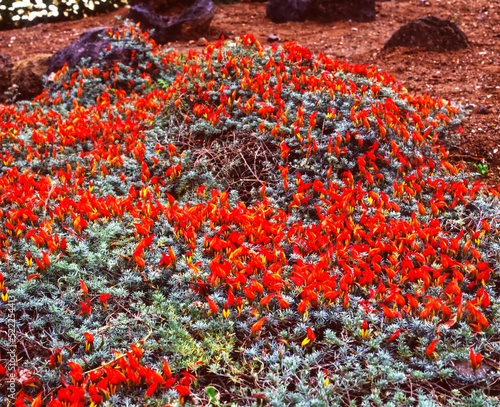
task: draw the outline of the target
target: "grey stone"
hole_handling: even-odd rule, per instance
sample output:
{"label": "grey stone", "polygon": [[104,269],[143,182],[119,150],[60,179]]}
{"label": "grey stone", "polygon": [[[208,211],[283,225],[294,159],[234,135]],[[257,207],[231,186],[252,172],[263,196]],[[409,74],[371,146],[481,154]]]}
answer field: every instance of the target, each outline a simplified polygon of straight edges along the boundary
{"label": "grey stone", "polygon": [[271,34],[270,34],[267,39],[269,43],[270,42],[275,42],[280,41],[280,39],[277,35]]}

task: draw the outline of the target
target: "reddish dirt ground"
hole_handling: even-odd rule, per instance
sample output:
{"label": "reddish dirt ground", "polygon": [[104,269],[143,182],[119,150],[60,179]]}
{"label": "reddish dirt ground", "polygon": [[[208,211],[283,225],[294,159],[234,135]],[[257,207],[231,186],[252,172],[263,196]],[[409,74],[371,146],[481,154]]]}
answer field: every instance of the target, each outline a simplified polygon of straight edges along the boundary
{"label": "reddish dirt ground", "polygon": [[[498,184],[500,175],[500,38],[500,9],[488,0],[393,0],[376,2],[377,12],[376,20],[370,23],[340,22],[325,24],[314,22],[275,24],[266,18],[265,3],[247,2],[215,6],[215,17],[205,38],[210,42],[216,42],[222,33],[227,39],[250,32],[264,44],[268,43],[268,35],[277,35],[281,41],[292,40],[316,53],[322,50],[326,55],[352,63],[375,65],[381,70],[394,75],[399,82],[411,92],[449,99],[470,107],[474,106],[472,113],[463,125],[464,131],[461,143],[450,150],[451,157],[470,163],[471,172],[483,160],[489,164],[489,173],[482,177],[482,181]],[[87,29],[100,26],[111,26],[123,24],[115,16],[127,17],[128,11],[126,7],[111,13],[76,21],[37,25],[33,27],[0,32],[0,52],[10,53],[15,61],[35,54],[52,53],[68,45]],[[440,53],[417,49],[402,48],[391,50],[383,50],[384,44],[400,26],[413,19],[430,15],[454,21],[470,39],[471,47],[465,50]],[[166,44],[183,53],[192,48],[203,50],[196,38],[187,39]]]}

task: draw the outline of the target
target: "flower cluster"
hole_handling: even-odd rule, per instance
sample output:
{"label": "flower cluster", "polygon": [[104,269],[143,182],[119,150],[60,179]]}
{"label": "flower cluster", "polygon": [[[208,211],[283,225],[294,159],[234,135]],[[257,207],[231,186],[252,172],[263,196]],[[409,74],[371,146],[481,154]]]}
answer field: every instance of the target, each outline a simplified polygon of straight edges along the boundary
{"label": "flower cluster", "polygon": [[[130,345],[131,352],[128,351],[123,355],[115,351],[115,359],[101,367],[84,372],[82,366],[74,362],[68,362],[70,369],[67,375],[71,378],[71,385],[67,383],[63,374],[61,377],[64,387],[59,389],[55,398],[46,405],[50,407],[58,407],[84,405],[88,399],[91,406],[97,406],[105,402],[121,387],[139,387],[143,384],[147,386],[145,397],[149,397],[158,389],[167,389],[173,387],[179,394],[181,405],[189,397],[191,382],[196,382],[196,378],[188,372],[182,372],[179,381],[177,376],[173,377],[168,362],[163,358],[163,366],[161,374],[141,364],[143,350],[135,345]],[[18,405],[24,405],[24,400],[32,401],[31,407],[41,406],[41,393],[34,399],[21,391],[17,400]],[[50,358],[50,368],[57,368],[60,364],[61,349],[55,349]],[[177,382],[177,386],[172,386]]]}
{"label": "flower cluster", "polygon": [[[412,96],[391,76],[369,67],[332,60],[291,43],[265,49],[249,34],[235,43],[222,41],[207,46],[202,54],[161,53],[136,26],[107,34],[117,41],[141,41],[148,51],[133,53],[130,65],[83,66],[72,72],[64,68],[56,76],[57,83],[29,104],[0,106],[0,255],[5,268],[2,288],[18,295],[52,298],[56,289],[62,309],[47,311],[33,306],[27,311],[50,315],[72,311],[76,322],[67,321],[73,340],[61,333],[55,340],[40,330],[35,334],[50,350],[44,372],[48,381],[54,368],[63,369],[61,351],[68,350],[71,385],[63,378],[58,392],[52,391],[50,405],[101,405],[121,386],[132,390],[147,386],[146,397],[175,385],[167,363],[163,364],[163,375],[140,363],[143,350],[137,346],[100,367],[97,356],[90,362],[98,365],[85,373],[76,358],[96,354],[105,357],[118,342],[103,338],[98,350],[93,335],[121,324],[125,315],[136,328],[130,340],[137,341],[145,326],[160,326],[148,333],[150,363],[157,364],[163,349],[169,349],[182,378],[175,387],[180,405],[190,399],[190,386],[199,365],[214,372],[257,356],[254,347],[243,350],[236,362],[225,349],[254,342],[270,353],[268,365],[288,357],[323,358],[318,379],[327,389],[344,375],[329,378],[327,368],[347,357],[337,337],[348,335],[361,346],[393,354],[394,360],[410,360],[416,380],[434,369],[435,378],[443,378],[450,360],[469,356],[474,375],[481,371],[480,341],[472,342],[473,334],[488,339],[498,334],[498,217],[496,213],[500,190],[469,181],[461,165],[449,161],[445,146],[461,133],[462,108],[446,100]],[[253,138],[267,147],[270,170],[257,158],[249,165],[242,151],[240,166],[249,166],[259,187],[249,192],[253,198],[243,202],[236,191],[226,190],[228,180],[206,150],[228,134],[235,134],[241,145]],[[395,383],[405,381],[386,372],[383,381]],[[278,388],[283,384],[271,374],[266,380]],[[183,348],[170,337],[180,338],[192,348]],[[484,358],[500,354],[491,345]],[[19,405],[30,399],[21,388]],[[458,336],[463,341],[455,351],[450,349]],[[314,393],[329,397],[319,385]],[[73,337],[78,329],[85,341]]]}

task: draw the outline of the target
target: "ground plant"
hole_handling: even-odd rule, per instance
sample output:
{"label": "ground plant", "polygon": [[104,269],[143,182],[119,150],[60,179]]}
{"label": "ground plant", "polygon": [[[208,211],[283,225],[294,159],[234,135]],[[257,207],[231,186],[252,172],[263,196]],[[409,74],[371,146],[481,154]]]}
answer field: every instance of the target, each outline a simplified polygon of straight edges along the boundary
{"label": "ground plant", "polygon": [[128,63],[83,62],[73,70],[64,67],[34,101],[0,106],[0,351],[0,401],[23,407],[213,405],[260,406],[497,406],[500,400],[500,301],[499,188],[477,183],[461,164],[448,161],[447,146],[459,139],[467,112],[451,101],[424,95],[411,95],[395,78],[371,66],[350,64],[314,54],[292,42],[265,48],[251,35],[207,45],[203,52],[178,55],[174,50],[162,51],[137,26],[127,25],[122,29],[106,33],[110,48],[133,49]]}

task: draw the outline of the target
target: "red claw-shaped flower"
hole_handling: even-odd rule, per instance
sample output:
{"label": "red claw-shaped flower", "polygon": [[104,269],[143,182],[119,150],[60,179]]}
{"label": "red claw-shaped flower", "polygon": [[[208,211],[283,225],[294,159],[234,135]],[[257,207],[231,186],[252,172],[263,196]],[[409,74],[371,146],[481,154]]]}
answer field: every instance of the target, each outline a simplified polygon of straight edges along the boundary
{"label": "red claw-shaped flower", "polygon": [[209,312],[209,316],[211,312],[212,313],[215,315],[216,315],[218,311],[218,307],[209,297],[205,297],[208,302],[210,310]]}
{"label": "red claw-shaped flower", "polygon": [[475,354],[471,346],[470,349],[470,362],[471,366],[475,373],[478,370],[481,365],[482,361],[482,356],[479,352]]}
{"label": "red claw-shaped flower", "polygon": [[365,339],[367,337],[368,333],[368,324],[366,319],[365,318],[362,324],[362,330],[361,328],[362,338]]}
{"label": "red claw-shaped flower", "polygon": [[253,325],[251,329],[252,334],[253,333],[258,332],[258,336],[260,339],[261,329],[263,324],[266,319],[267,321],[267,318],[265,317],[263,318],[262,318],[254,324]]}
{"label": "red claw-shaped flower", "polygon": [[91,352],[93,350],[94,342],[94,337],[91,333],[85,332],[84,334],[86,342],[85,344],[85,348],[87,353]]}
{"label": "red claw-shaped flower", "polygon": [[427,347],[426,352],[426,354],[429,358],[432,354],[436,360],[437,358],[437,357],[435,353],[435,348],[438,341],[438,339],[436,339],[431,342],[431,344]]}
{"label": "red claw-shaped flower", "polygon": [[315,334],[310,327],[306,327],[307,333],[307,335],[302,342],[301,347],[312,344],[315,340]]}
{"label": "red claw-shaped flower", "polygon": [[108,310],[107,309],[107,302],[110,296],[109,292],[104,294],[100,295],[99,299],[100,303],[104,308],[104,311]]}
{"label": "red claw-shaped flower", "polygon": [[393,342],[399,335],[402,329],[403,328],[400,328],[394,332],[388,340],[389,343]]}

